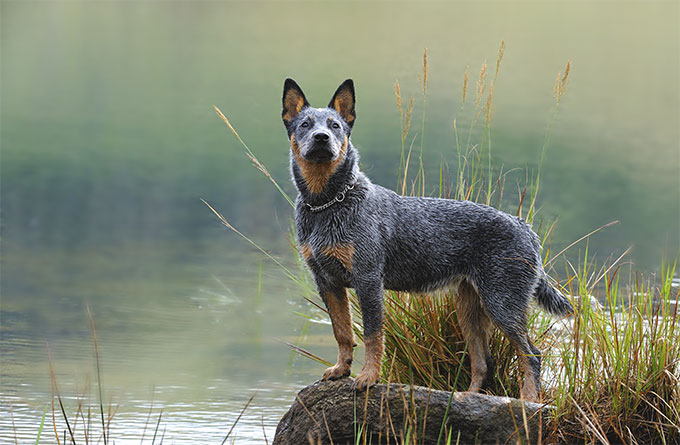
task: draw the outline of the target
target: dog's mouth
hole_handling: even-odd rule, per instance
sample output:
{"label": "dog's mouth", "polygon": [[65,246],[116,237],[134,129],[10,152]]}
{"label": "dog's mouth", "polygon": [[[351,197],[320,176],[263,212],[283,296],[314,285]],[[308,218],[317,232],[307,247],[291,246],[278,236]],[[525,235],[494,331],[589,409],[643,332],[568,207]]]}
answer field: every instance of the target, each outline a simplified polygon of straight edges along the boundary
{"label": "dog's mouth", "polygon": [[331,148],[328,144],[324,143],[325,144],[313,144],[311,148],[303,154],[304,159],[310,162],[317,163],[328,163],[334,159],[334,154]]}

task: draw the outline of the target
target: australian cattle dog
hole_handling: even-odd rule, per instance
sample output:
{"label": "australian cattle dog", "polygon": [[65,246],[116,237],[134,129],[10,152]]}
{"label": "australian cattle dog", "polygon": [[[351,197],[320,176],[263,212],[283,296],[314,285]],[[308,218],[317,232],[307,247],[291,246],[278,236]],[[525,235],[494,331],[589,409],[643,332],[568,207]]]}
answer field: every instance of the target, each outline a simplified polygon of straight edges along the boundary
{"label": "australian cattle dog", "polygon": [[491,329],[495,324],[517,349],[524,380],[521,389],[521,398],[538,402],[540,391],[540,352],[530,341],[527,331],[527,310],[532,296],[543,308],[555,314],[564,315],[574,311],[568,299],[549,284],[542,266],[539,238],[523,220],[485,205],[459,200],[401,196],[372,182],[359,170],[359,155],[349,139],[356,119],[354,85],[350,78],[341,84],[325,108],[312,108],[296,81],[285,79],[282,117],[289,137],[292,176],[298,191],[295,214],[296,233],[300,252],[313,275],[321,297],[328,310],[339,349],[337,363],[325,371],[322,379],[338,379],[349,375],[353,358],[354,340],[347,288],[355,289],[362,313],[366,354],[364,367],[353,382],[356,389],[364,389],[379,379],[383,349],[383,289],[421,293],[442,289],[453,289],[458,320],[467,338],[471,367],[470,391],[480,391],[494,367],[488,344]]}

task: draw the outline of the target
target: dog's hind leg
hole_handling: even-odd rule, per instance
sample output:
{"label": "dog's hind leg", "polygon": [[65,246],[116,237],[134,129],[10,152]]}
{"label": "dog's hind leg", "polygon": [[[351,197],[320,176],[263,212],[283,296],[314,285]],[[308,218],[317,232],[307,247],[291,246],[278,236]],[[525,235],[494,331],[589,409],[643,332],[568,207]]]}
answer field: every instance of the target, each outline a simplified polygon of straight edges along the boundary
{"label": "dog's hind leg", "polygon": [[327,368],[322,377],[323,380],[333,380],[348,376],[350,374],[353,357],[353,349],[355,345],[347,291],[345,288],[338,288],[331,291],[325,291],[321,293],[331,319],[334,335],[338,345],[338,353],[337,362],[334,366]]}
{"label": "dog's hind leg", "polygon": [[487,385],[494,372],[493,360],[490,354],[488,342],[491,322],[482,306],[480,297],[472,285],[466,280],[462,280],[457,285],[457,289],[455,289],[454,302],[459,325],[467,340],[467,348],[471,364],[471,381],[468,391],[477,392]]}
{"label": "dog's hind leg", "polygon": [[523,297],[519,295],[513,295],[510,291],[506,296],[499,293],[483,294],[484,302],[488,315],[496,325],[517,349],[519,361],[524,380],[520,392],[521,399],[534,402],[539,402],[540,387],[541,352],[529,339],[527,327],[527,315],[528,297]]}
{"label": "dog's hind leg", "polygon": [[526,343],[530,350],[530,352],[519,356],[523,372],[524,378],[524,382],[521,391],[521,398],[528,401],[540,402],[540,389],[541,351],[526,336]]}
{"label": "dog's hind leg", "polygon": [[523,333],[515,331],[509,332],[503,331],[505,335],[509,337],[511,341],[518,351],[518,357],[524,380],[520,392],[520,397],[525,400],[538,403],[539,402],[540,386],[541,354],[540,350],[534,345],[530,341],[525,328]]}

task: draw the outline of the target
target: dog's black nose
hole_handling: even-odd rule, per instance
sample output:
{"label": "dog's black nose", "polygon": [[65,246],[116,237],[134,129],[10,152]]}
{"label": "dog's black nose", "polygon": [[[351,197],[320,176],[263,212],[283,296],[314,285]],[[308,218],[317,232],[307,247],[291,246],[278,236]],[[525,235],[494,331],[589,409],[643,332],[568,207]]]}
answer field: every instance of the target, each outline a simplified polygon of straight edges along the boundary
{"label": "dog's black nose", "polygon": [[329,136],[327,133],[323,132],[319,132],[315,134],[314,135],[314,141],[317,142],[328,142],[329,138]]}

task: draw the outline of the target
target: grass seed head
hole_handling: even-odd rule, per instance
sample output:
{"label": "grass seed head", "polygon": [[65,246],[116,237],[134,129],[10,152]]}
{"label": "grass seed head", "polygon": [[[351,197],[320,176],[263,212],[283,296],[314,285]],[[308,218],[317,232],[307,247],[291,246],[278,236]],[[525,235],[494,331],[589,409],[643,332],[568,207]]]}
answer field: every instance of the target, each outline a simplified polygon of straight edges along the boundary
{"label": "grass seed head", "polygon": [[403,107],[401,94],[400,90],[400,86],[398,80],[395,83],[395,93],[397,106],[401,117],[402,117],[403,120]]}
{"label": "grass seed head", "polygon": [[497,76],[500,66],[501,62],[503,58],[505,46],[505,44],[504,40],[503,40],[500,45],[497,59],[496,70],[495,72]]}
{"label": "grass seed head", "polygon": [[490,86],[487,97],[486,105],[485,110],[485,117],[488,123],[489,120],[490,121],[492,114],[492,105],[493,97],[494,85],[493,82]]}
{"label": "grass seed head", "polygon": [[477,87],[476,108],[479,104],[483,95],[486,85],[487,63],[485,62],[482,66],[480,72],[479,78],[477,82]]}
{"label": "grass seed head", "polygon": [[466,98],[467,88],[469,77],[470,66],[468,65],[467,64],[466,69],[464,76],[463,86],[462,91],[462,102],[464,105]]}
{"label": "grass seed head", "polygon": [[424,48],[423,59],[423,93],[425,96],[427,91],[428,71],[427,50],[427,48]]}

